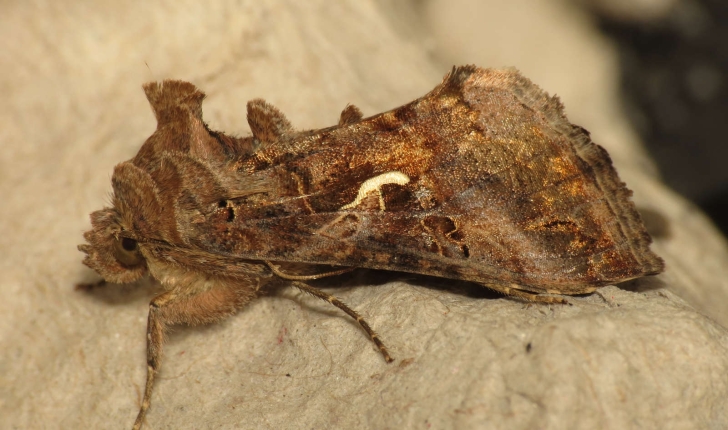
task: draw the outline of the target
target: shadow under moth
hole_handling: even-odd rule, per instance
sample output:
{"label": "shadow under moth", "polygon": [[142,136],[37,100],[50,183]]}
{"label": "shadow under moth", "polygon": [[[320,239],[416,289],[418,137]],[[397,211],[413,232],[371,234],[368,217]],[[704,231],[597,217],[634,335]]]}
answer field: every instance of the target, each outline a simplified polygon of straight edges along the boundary
{"label": "shadow under moth", "polygon": [[91,213],[92,229],[84,234],[84,263],[111,283],[128,283],[150,274],[164,289],[149,305],[147,340],[147,381],[134,429],[141,428],[159,369],[165,332],[170,325],[214,323],[234,313],[268,287],[287,283],[331,303],[355,319],[390,363],[390,353],[364,319],[336,298],[305,282],[362,268],[407,272],[475,282],[500,293],[530,301],[565,304],[561,295],[588,294],[601,286],[662,272],[664,262],[648,248],[651,240],[606,151],[592,142],[585,130],[568,122],[558,98],[549,96],[516,71],[457,66],[428,94],[399,108],[366,118],[356,106],[346,106],[335,127],[297,132],[279,110],[259,98],[247,103],[247,119],[253,136],[240,138],[209,130],[202,117],[203,93],[190,83],[178,81],[145,84],[144,90],[157,120],[157,128],[133,158],[114,167],[112,207]]}

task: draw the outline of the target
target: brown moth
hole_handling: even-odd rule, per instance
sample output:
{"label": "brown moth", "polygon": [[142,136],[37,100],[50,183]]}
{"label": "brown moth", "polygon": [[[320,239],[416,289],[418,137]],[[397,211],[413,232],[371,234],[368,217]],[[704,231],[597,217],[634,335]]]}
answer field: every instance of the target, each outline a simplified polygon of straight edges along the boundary
{"label": "brown moth", "polygon": [[549,96],[516,71],[455,67],[433,91],[395,110],[365,118],[355,106],[346,106],[336,127],[297,132],[279,110],[260,99],[248,102],[247,117],[253,136],[238,139],[209,129],[202,118],[203,93],[190,83],[173,80],[143,86],[157,120],[157,128],[135,157],[116,166],[112,178],[114,206],[91,213],[92,229],[84,234],[84,262],[111,283],[132,282],[147,274],[159,281],[166,291],[151,300],[148,319],[148,372],[144,396],[134,428],[140,429],[150,402],[155,375],[159,370],[164,333],[171,324],[210,324],[234,313],[265,289],[285,282],[333,304],[357,320],[389,363],[392,359],[375,333],[360,316],[337,299],[305,283],[311,279],[341,274],[354,268],[386,269],[475,282],[504,294],[532,301],[564,304],[563,298],[540,294],[569,295],[591,293],[598,287],[662,272],[664,262],[649,249],[650,238],[606,151],[592,142],[585,130],[568,122],[558,98]]}

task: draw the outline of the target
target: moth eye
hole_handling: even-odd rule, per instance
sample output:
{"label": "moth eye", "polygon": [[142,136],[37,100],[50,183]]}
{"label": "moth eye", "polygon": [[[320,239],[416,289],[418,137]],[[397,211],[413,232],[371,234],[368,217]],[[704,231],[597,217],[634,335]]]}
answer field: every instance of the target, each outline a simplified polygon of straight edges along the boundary
{"label": "moth eye", "polygon": [[135,251],[137,247],[137,241],[133,239],[125,237],[121,239],[121,242],[122,248],[127,251]]}
{"label": "moth eye", "polygon": [[123,237],[116,241],[116,247],[115,257],[120,263],[126,266],[137,266],[142,262],[143,258],[138,249],[138,244],[136,240],[127,237]]}

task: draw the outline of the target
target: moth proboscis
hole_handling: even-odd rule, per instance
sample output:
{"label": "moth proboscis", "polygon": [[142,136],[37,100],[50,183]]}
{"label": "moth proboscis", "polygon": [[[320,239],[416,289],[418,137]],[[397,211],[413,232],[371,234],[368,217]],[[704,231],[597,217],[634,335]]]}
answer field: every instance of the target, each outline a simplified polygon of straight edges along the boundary
{"label": "moth proboscis", "polygon": [[247,117],[253,136],[240,138],[210,130],[202,119],[203,93],[190,83],[173,80],[143,86],[157,120],[157,128],[133,158],[114,167],[112,206],[91,213],[92,230],[85,233],[84,262],[111,283],[128,283],[150,274],[165,290],[150,302],[148,322],[147,377],[144,395],[134,428],[142,426],[161,358],[164,333],[171,324],[210,324],[235,313],[266,288],[286,282],[337,306],[359,322],[389,362],[389,353],[370,326],[355,312],[334,297],[307,284],[307,280],[344,273],[355,268],[386,269],[469,281],[530,302],[565,303],[561,295],[588,294],[601,286],[662,272],[664,262],[648,248],[651,240],[606,151],[591,141],[587,132],[567,121],[560,103],[514,70],[496,70],[457,66],[429,94],[396,109],[367,118],[354,105],[345,107],[335,127],[297,132],[281,112],[261,99],[248,102]]}

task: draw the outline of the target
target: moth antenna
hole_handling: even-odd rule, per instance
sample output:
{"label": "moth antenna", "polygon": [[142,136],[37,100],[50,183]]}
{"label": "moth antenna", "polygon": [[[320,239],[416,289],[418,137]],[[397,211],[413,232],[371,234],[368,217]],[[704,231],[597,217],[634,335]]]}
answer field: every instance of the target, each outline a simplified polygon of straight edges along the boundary
{"label": "moth antenna", "polygon": [[503,294],[507,296],[516,297],[528,302],[533,302],[557,304],[568,304],[570,303],[561,297],[547,296],[534,293],[524,290],[514,283],[509,286],[502,285],[495,283],[489,283],[487,284],[480,284],[487,288]]}
{"label": "moth antenna", "polygon": [[364,330],[379,349],[384,358],[387,363],[391,363],[393,361],[386,347],[381,341],[376,333],[363,318],[355,311],[350,308],[334,296],[326,293],[318,289],[297,281],[292,284],[300,290],[330,303],[338,308],[354,319]]}
{"label": "moth antenna", "polygon": [[350,272],[356,269],[355,267],[351,267],[329,272],[322,273],[313,275],[290,275],[283,272],[276,266],[269,261],[264,261],[275,275],[283,279],[297,281],[313,280],[320,279],[326,277],[335,276]]}
{"label": "moth antenna", "polygon": [[353,105],[349,104],[342,110],[338,124],[340,126],[348,125],[355,123],[359,121],[363,118],[363,114],[359,108]]}

